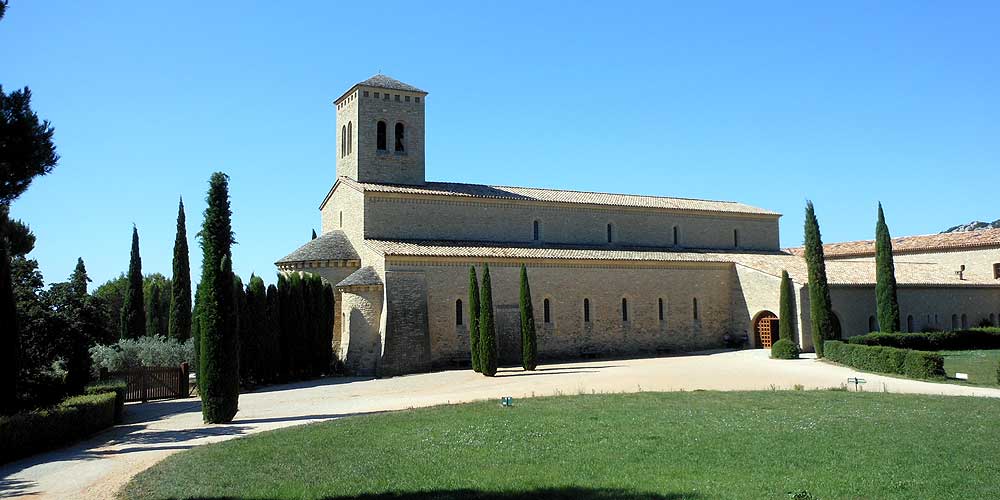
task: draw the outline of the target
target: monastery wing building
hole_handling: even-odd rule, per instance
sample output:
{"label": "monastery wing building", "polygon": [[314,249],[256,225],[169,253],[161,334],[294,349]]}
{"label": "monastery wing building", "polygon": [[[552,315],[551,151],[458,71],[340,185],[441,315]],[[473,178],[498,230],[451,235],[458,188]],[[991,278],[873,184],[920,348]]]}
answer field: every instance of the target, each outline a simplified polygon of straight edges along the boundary
{"label": "monastery wing building", "polygon": [[[520,264],[529,269],[540,359],[604,356],[642,356],[743,344],[750,347],[769,347],[777,325],[780,273],[787,269],[795,287],[795,336],[803,350],[811,350],[806,266],[800,249],[782,250],[779,246],[779,213],[735,202],[425,181],[424,118],[427,92],[380,74],[351,87],[336,100],[338,136],[336,181],[321,202],[322,234],[275,263],[281,272],[315,273],[336,286],[334,350],[353,373],[386,376],[470,365],[467,298],[470,266],[490,265],[501,364],[519,364],[520,343],[518,301]],[[996,325],[1000,314],[1000,229],[902,238],[894,240],[902,322],[906,330],[963,328],[987,321]],[[875,330],[874,244],[870,241],[827,245],[827,268],[837,325],[846,337]]]}

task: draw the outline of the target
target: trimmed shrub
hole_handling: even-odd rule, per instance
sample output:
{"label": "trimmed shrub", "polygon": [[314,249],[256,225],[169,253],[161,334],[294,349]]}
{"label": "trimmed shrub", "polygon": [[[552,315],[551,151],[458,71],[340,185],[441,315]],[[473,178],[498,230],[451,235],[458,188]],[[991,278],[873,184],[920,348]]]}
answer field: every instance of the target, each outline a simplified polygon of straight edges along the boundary
{"label": "trimmed shrub", "polygon": [[891,347],[873,346],[845,343],[840,341],[826,341],[824,347],[825,357],[829,360],[861,370],[901,375],[912,378],[930,379],[945,377],[943,357],[936,353]]}
{"label": "trimmed shrub", "polygon": [[68,444],[114,425],[116,398],[115,393],[109,392],[100,394],[77,396],[68,399],[54,407],[24,412],[5,417],[0,417],[0,442],[4,443],[0,450],[0,463]]}
{"label": "trimmed shrub", "polygon": [[790,340],[785,338],[782,338],[774,343],[771,348],[771,358],[776,359],[798,359],[800,352],[799,348],[795,343]]}
{"label": "trimmed shrub", "polygon": [[94,395],[107,393],[111,392],[115,394],[115,408],[114,423],[121,423],[123,420],[125,400],[126,398],[127,385],[125,381],[117,380],[109,380],[92,384],[86,387],[84,391],[85,395]]}
{"label": "trimmed shrub", "polygon": [[924,351],[957,350],[1000,349],[1000,327],[943,332],[911,333],[873,333],[849,338],[848,343],[862,345],[891,347]]}

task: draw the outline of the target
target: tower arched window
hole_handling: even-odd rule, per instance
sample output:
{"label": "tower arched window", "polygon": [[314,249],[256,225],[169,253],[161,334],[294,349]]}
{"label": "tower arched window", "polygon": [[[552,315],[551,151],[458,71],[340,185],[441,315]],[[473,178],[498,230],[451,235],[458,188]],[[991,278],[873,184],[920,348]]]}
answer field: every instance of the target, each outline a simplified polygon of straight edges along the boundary
{"label": "tower arched window", "polygon": [[628,320],[628,305],[627,300],[626,298],[622,298],[622,321],[627,322]]}
{"label": "tower arched window", "polygon": [[387,148],[387,139],[386,122],[379,120],[377,123],[377,141],[376,139],[377,150],[381,151],[385,151]]}
{"label": "tower arched window", "polygon": [[404,125],[401,123],[395,123],[395,152],[405,152],[405,139],[404,135],[405,129]]}
{"label": "tower arched window", "polygon": [[589,324],[590,320],[590,303],[588,298],[585,298],[583,302],[583,306],[584,322]]}
{"label": "tower arched window", "polygon": [[463,304],[461,299],[457,299],[455,306],[456,313],[455,314],[456,320],[455,324],[459,326],[463,324]]}
{"label": "tower arched window", "polygon": [[545,324],[551,323],[550,308],[550,301],[546,298],[543,302],[543,320]]}
{"label": "tower arched window", "polygon": [[346,125],[343,125],[342,127],[340,155],[342,157],[346,156],[346,145],[347,141],[346,136]]}
{"label": "tower arched window", "polygon": [[347,153],[349,156],[352,152],[353,133],[353,129],[352,122],[349,121],[347,127]]}
{"label": "tower arched window", "polygon": [[538,219],[533,222],[533,241],[539,241],[540,237],[540,232],[539,223]]}

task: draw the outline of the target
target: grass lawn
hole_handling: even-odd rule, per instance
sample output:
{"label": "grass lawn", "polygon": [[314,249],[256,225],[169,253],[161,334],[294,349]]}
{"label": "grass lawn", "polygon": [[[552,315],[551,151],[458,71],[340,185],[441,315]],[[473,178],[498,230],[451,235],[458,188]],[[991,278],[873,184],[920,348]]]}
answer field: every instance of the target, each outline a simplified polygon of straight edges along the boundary
{"label": "grass lawn", "polygon": [[969,377],[968,383],[978,385],[997,386],[997,366],[1000,361],[1000,350],[971,350],[967,351],[943,351],[939,352],[944,358],[944,367],[948,377],[954,377],[956,372],[968,373]]}
{"label": "grass lawn", "polygon": [[138,475],[121,493],[124,498],[386,499],[567,499],[600,500],[663,499],[939,499],[1000,498],[1000,403],[992,399],[826,391],[696,392],[571,396],[516,400],[512,409],[486,402],[363,416],[273,431],[180,452]]}

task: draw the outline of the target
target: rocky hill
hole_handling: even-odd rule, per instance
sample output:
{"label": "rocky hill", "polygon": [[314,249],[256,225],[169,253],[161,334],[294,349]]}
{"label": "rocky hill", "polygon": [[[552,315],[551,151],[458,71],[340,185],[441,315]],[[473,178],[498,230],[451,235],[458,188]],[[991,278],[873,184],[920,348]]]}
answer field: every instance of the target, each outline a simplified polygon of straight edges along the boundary
{"label": "rocky hill", "polygon": [[983,229],[1000,228],[1000,219],[992,222],[973,221],[969,223],[952,227],[942,232],[943,233],[963,232],[974,231]]}

